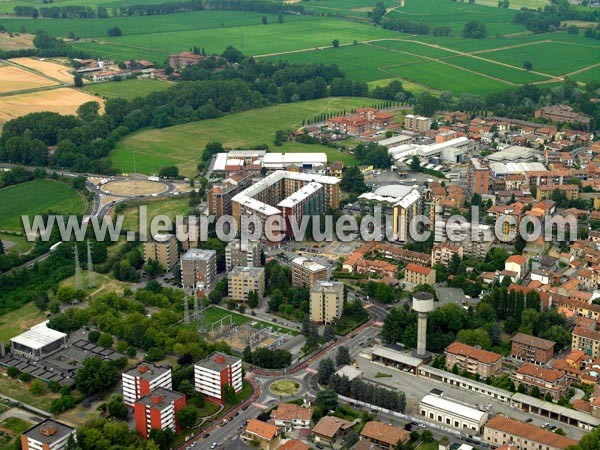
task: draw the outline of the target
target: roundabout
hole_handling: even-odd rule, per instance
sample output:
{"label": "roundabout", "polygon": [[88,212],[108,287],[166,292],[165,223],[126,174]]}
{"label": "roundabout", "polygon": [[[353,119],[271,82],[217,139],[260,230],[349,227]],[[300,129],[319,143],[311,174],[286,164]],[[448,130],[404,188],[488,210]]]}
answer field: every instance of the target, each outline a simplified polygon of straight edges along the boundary
{"label": "roundabout", "polygon": [[276,395],[281,396],[292,396],[299,392],[301,388],[301,384],[294,380],[286,379],[288,380],[278,380],[271,383],[269,387],[270,392]]}
{"label": "roundabout", "polygon": [[169,186],[167,184],[160,182],[144,180],[125,180],[121,181],[112,181],[102,186],[101,188],[104,193],[119,196],[131,196],[146,195],[161,194],[169,190]]}

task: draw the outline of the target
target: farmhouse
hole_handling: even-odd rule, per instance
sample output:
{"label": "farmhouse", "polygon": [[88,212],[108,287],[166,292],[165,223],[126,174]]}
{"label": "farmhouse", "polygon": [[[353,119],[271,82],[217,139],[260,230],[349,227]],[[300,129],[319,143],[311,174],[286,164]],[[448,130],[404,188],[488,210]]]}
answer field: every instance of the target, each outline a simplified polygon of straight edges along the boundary
{"label": "farmhouse", "polygon": [[175,69],[181,69],[193,65],[197,64],[201,61],[207,57],[202,55],[198,55],[192,52],[181,52],[169,55],[168,62],[169,66]]}

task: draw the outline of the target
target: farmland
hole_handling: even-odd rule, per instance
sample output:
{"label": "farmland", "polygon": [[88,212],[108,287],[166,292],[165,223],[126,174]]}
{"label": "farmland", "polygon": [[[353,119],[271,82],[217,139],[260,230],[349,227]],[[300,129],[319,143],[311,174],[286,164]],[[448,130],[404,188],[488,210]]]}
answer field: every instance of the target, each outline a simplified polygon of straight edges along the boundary
{"label": "farmland", "polygon": [[13,65],[0,66],[0,92],[4,93],[50,86],[54,85],[57,83],[46,78]]}
{"label": "farmland", "polygon": [[102,100],[87,93],[70,88],[61,88],[29,93],[0,97],[0,125],[13,118],[21,116],[32,112],[49,111],[56,112],[62,114],[74,114],[79,106],[84,103],[90,101],[97,101],[103,106]]}
{"label": "farmland", "polygon": [[[177,165],[184,176],[194,174],[196,166],[201,160],[202,151],[207,143],[215,141],[222,142],[224,146],[233,148],[254,146],[265,143],[271,146],[276,131],[280,129],[294,129],[300,127],[303,119],[309,119],[320,113],[330,111],[334,112],[355,107],[372,105],[374,100],[363,98],[327,98],[318,100],[279,105],[225,116],[220,118],[208,120],[156,130],[144,130],[134,134],[119,142],[112,154],[113,166],[125,172],[133,172],[133,162],[132,151],[136,151],[136,170],[141,173],[156,174],[159,168],[169,165]],[[336,150],[320,146],[295,143],[286,143],[281,147],[277,147],[278,151],[326,151],[332,160],[342,159],[346,163],[354,162],[353,158]]]}
{"label": "farmland", "polygon": [[36,180],[0,189],[0,230],[22,231],[21,215],[31,216],[48,212],[53,212],[59,214],[81,214],[84,209],[84,203],[79,193],[64,183],[48,180]]}
{"label": "farmland", "polygon": [[94,83],[86,85],[83,89],[86,92],[105,98],[124,98],[130,100],[134,98],[147,95],[153,92],[163,90],[169,87],[171,83],[158,80],[148,79],[140,79],[136,80],[126,80],[118,82]]}
{"label": "farmland", "polygon": [[543,76],[523,70],[502,65],[467,56],[458,56],[447,58],[444,61],[450,64],[456,65],[467,69],[515,83],[528,83],[545,80],[547,78]]}

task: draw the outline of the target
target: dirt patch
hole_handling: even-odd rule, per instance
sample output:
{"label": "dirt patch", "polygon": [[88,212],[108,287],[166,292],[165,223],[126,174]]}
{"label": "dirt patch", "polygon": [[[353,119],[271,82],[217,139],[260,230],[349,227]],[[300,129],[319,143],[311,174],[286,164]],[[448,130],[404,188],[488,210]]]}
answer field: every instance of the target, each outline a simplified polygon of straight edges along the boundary
{"label": "dirt patch", "polygon": [[0,125],[11,119],[33,112],[49,111],[64,114],[74,114],[79,106],[84,103],[91,101],[96,101],[103,107],[104,103],[103,100],[83,92],[69,88],[55,89],[31,93],[14,95],[5,97],[0,97]]}
{"label": "dirt patch", "polygon": [[0,92],[10,92],[36,88],[51,86],[58,84],[51,80],[15,66],[5,65],[0,68]]}
{"label": "dirt patch", "polygon": [[36,70],[45,75],[53,78],[65,83],[73,83],[74,75],[68,72],[73,68],[62,65],[52,61],[35,59],[33,58],[24,57],[22,58],[17,58],[10,60],[23,66]]}
{"label": "dirt patch", "polygon": [[351,11],[360,12],[368,12],[372,11],[373,7],[361,7],[357,8],[354,8],[350,9]]}
{"label": "dirt patch", "polygon": [[33,41],[33,35],[29,34],[13,34],[12,37],[7,33],[0,33],[0,48],[6,51],[18,50],[34,48]]}
{"label": "dirt patch", "polygon": [[136,181],[130,180],[132,181],[120,181],[110,182],[104,185],[101,189],[105,192],[116,195],[149,195],[162,193],[168,189],[167,185],[159,182],[148,181],[140,180]]}

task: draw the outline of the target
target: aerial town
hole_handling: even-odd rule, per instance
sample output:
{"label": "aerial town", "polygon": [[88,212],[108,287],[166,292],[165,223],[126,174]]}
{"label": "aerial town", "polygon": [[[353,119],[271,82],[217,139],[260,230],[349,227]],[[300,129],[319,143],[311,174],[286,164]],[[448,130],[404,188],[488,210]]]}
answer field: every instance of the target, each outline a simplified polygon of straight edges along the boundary
{"label": "aerial town", "polygon": [[0,450],[315,450],[600,450],[600,16],[598,1],[550,0],[433,0],[169,1],[96,3],[89,0],[0,1]]}

